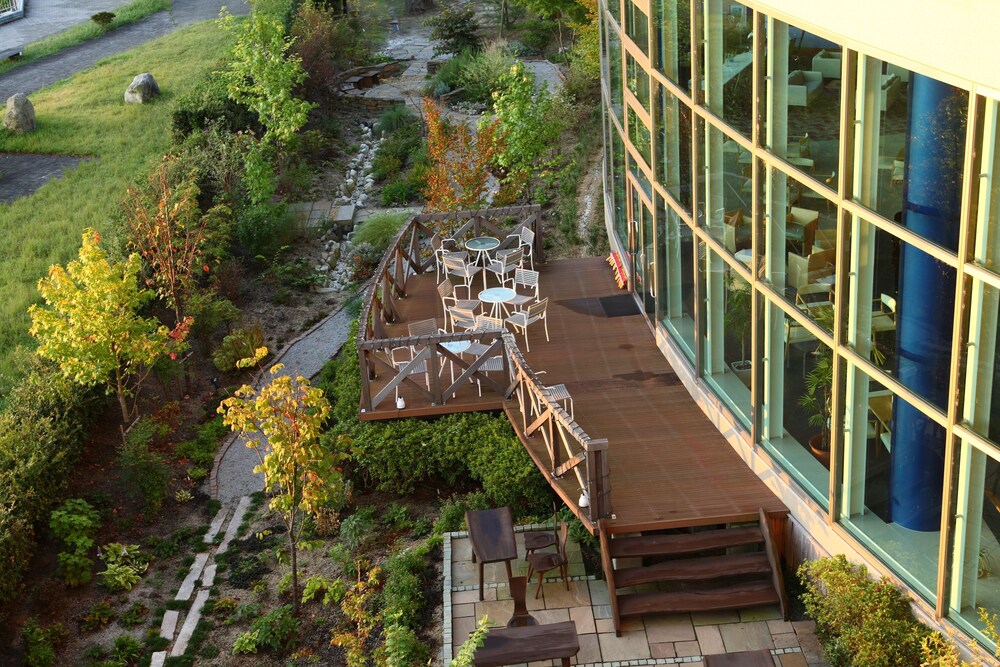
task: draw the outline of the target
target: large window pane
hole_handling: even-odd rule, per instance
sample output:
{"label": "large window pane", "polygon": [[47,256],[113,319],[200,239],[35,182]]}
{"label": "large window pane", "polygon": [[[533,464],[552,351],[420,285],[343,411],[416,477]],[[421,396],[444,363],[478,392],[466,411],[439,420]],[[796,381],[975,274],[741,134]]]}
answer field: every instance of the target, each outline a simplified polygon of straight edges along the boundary
{"label": "large window pane", "polygon": [[654,21],[655,60],[654,65],[659,72],[686,90],[690,90],[691,66],[690,0],[658,0],[653,3]]}
{"label": "large window pane", "polygon": [[786,159],[790,164],[811,174],[836,189],[839,170],[839,152],[841,100],[841,46],[799,28],[775,20],[770,45],[772,60],[770,92],[773,108],[765,143],[773,153]]}
{"label": "large window pane", "polygon": [[744,5],[726,0],[709,0],[707,4],[708,10],[705,20],[708,39],[704,47],[703,84],[707,106],[716,114],[722,117],[745,137],[750,137],[753,93],[752,12]]}
{"label": "large window pane", "polygon": [[613,163],[612,167],[613,181],[613,208],[615,212],[614,230],[622,247],[627,247],[627,220],[625,194],[625,149],[623,140],[612,125],[611,135],[612,139],[612,153]]}
{"label": "large window pane", "polygon": [[740,150],[736,142],[726,137],[721,130],[709,125],[704,126],[706,131],[702,135],[702,159],[703,177],[700,182],[705,204],[703,208],[710,233],[722,242],[728,251],[735,255],[741,251],[746,251],[740,257],[749,264],[752,230],[752,213],[751,162],[749,154]]}
{"label": "large window pane", "polygon": [[609,75],[608,84],[611,100],[612,109],[619,122],[623,124],[623,106],[624,102],[622,66],[622,47],[619,35],[612,26],[608,26],[607,35],[608,61]]}
{"label": "large window pane", "polygon": [[625,28],[626,34],[642,51],[645,55],[649,55],[648,19],[645,13],[629,0],[625,0]]}
{"label": "large window pane", "polygon": [[900,418],[900,412],[913,410],[911,406],[859,369],[851,367],[847,402],[848,422],[851,426],[845,439],[845,464],[841,511],[843,524],[871,551],[890,566],[932,603],[935,597],[940,533],[941,496],[943,484],[943,430],[937,432],[925,422],[923,436],[910,436],[905,443],[899,437],[899,430],[920,420],[915,417]]}
{"label": "large window pane", "polygon": [[750,427],[751,397],[750,388],[752,373],[752,363],[749,357],[752,325],[751,290],[750,285],[726,266],[722,259],[709,251],[706,258],[710,272],[707,279],[709,302],[706,308],[709,329],[706,377],[709,383],[733,411],[744,425]]}
{"label": "large window pane", "polygon": [[[616,22],[621,22],[620,17],[621,14],[620,9],[620,0],[606,0],[606,4],[609,12]],[[627,2],[629,1],[625,0]]]}
{"label": "large window pane", "polygon": [[691,111],[684,102],[678,99],[661,85],[657,84],[657,102],[654,117],[656,147],[655,171],[658,182],[689,212],[691,211]]}
{"label": "large window pane", "polygon": [[1000,338],[997,334],[998,314],[1000,307],[1000,290],[977,280],[971,291],[971,314],[969,329],[969,345],[963,348],[965,358],[963,365],[966,370],[966,383],[963,419],[973,430],[996,443],[1000,443]]}
{"label": "large window pane", "polygon": [[693,235],[691,230],[676,213],[667,207],[663,198],[657,196],[657,217],[663,221],[663,230],[659,237],[663,241],[659,247],[662,254],[657,260],[661,267],[660,273],[665,284],[657,293],[662,321],[667,330],[688,356],[689,362],[694,360],[695,323],[694,318],[694,288]]}
{"label": "large window pane", "polygon": [[651,138],[649,130],[633,109],[630,104],[627,109],[628,117],[628,130],[630,142],[638,150],[648,166],[652,162],[651,153]]}
{"label": "large window pane", "polygon": [[630,91],[637,99],[642,107],[648,112],[650,111],[650,96],[649,77],[642,65],[636,60],[630,54],[626,53],[626,82]]}
{"label": "large window pane", "polygon": [[832,388],[832,351],[797,320],[790,317],[775,305],[768,305],[764,324],[766,349],[765,360],[765,400],[763,410],[763,445],[818,503],[828,505],[829,487],[829,439],[837,434],[828,427],[831,404],[828,399]]}

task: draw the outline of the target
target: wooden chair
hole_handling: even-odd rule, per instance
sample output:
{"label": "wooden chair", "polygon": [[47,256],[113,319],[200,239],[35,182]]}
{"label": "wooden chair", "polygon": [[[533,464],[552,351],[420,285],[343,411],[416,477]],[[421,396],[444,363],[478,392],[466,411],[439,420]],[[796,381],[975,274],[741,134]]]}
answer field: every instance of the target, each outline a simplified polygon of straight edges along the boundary
{"label": "wooden chair", "polygon": [[538,621],[528,612],[526,605],[526,595],[527,577],[521,576],[509,578],[509,588],[514,604],[514,609],[513,614],[506,624],[506,627],[526,627],[538,625]]}
{"label": "wooden chair", "polygon": [[558,540],[558,536],[556,532],[556,528],[558,524],[558,504],[554,500],[552,504],[553,516],[553,525],[552,530],[535,531],[531,531],[523,533],[523,537],[526,555],[538,550],[557,544]]}
{"label": "wooden chair", "polygon": [[526,555],[529,567],[527,576],[529,580],[534,572],[538,572],[538,583],[535,598],[539,598],[544,576],[548,572],[558,568],[567,590],[569,590],[568,581],[568,559],[566,553],[566,547],[568,536],[568,525],[563,521],[560,526],[558,543],[556,552],[537,552]]}
{"label": "wooden chair", "polygon": [[516,312],[506,318],[506,322],[516,328],[524,331],[526,350],[530,353],[530,344],[528,340],[527,331],[528,326],[538,321],[542,321],[544,325],[547,343],[550,340],[547,328],[547,315],[548,296],[540,301],[529,305],[524,309]]}

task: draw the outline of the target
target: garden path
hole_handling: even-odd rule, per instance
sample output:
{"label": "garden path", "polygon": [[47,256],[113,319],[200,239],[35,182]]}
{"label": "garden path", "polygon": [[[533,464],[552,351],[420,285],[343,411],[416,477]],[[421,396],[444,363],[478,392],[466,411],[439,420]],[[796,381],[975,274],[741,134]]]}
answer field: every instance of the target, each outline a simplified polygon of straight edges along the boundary
{"label": "garden path", "polygon": [[[246,3],[221,0],[175,0],[171,10],[154,14],[138,22],[111,31],[96,39],[85,42],[52,55],[24,65],[0,75],[0,102],[17,93],[29,94],[66,78],[93,65],[103,58],[127,51],[184,26],[216,17],[223,6],[227,6],[230,12],[237,15],[249,14],[249,7]],[[123,93],[129,82],[125,81],[121,84]]]}

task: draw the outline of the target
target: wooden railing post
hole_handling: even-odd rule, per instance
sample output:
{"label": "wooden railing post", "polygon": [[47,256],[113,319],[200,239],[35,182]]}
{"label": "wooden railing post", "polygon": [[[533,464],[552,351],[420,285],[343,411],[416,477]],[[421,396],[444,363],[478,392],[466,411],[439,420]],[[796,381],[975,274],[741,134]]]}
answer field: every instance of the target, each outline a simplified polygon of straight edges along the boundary
{"label": "wooden railing post", "polygon": [[367,360],[366,351],[360,348],[357,351],[359,359],[359,368],[361,395],[361,412],[371,411],[370,371]]}
{"label": "wooden railing post", "polygon": [[590,511],[592,520],[605,519],[611,517],[610,488],[610,471],[607,453],[608,443],[606,439],[590,440],[585,446],[587,453],[587,475],[590,497]]}

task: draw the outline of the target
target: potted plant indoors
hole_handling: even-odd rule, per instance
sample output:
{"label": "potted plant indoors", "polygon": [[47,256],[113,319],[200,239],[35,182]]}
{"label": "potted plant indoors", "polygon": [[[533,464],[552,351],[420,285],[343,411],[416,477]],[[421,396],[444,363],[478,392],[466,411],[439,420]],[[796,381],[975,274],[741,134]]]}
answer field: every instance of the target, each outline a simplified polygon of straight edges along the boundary
{"label": "potted plant indoors", "polygon": [[740,339],[740,358],[730,363],[730,368],[746,387],[750,388],[752,373],[752,361],[747,359],[746,350],[747,337],[751,326],[752,295],[749,286],[745,283],[739,284],[730,276],[727,281],[728,296],[724,316],[724,323],[727,330]]}
{"label": "potted plant indoors", "polygon": [[[815,364],[805,377],[805,390],[798,402],[809,414],[809,424],[821,430],[808,439],[809,447],[815,458],[826,467],[830,466],[832,395],[833,367],[834,363],[832,351],[821,343],[815,354]],[[833,320],[833,310],[829,307],[815,308],[813,312],[817,322],[827,328],[832,328]]]}

